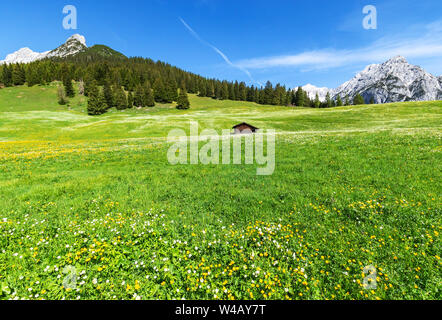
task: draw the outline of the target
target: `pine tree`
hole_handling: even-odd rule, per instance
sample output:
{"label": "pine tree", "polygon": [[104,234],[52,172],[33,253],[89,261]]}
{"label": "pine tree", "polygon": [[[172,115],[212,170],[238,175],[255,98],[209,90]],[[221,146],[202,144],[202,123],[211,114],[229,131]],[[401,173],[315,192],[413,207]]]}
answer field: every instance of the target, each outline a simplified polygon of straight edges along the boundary
{"label": "pine tree", "polygon": [[143,107],[154,107],[155,105],[155,101],[153,93],[149,82],[146,82],[145,86],[143,88],[143,94],[142,99],[143,103]]}
{"label": "pine tree", "polygon": [[177,101],[177,109],[184,110],[185,110],[190,108],[190,104],[187,93],[184,89],[181,89]]}
{"label": "pine tree", "polygon": [[133,108],[134,104],[134,99],[132,91],[129,91],[128,94],[127,104],[127,108]]}
{"label": "pine tree", "polygon": [[168,100],[166,96],[167,95],[166,92],[165,87],[161,78],[157,78],[154,83],[154,98],[156,102],[163,103],[168,102]]}
{"label": "pine tree", "polygon": [[370,101],[370,105],[371,103],[372,105],[375,104],[375,101],[374,97],[371,97]]}
{"label": "pine tree", "polygon": [[107,108],[106,100],[104,94],[98,87],[96,82],[94,81],[95,82],[91,83],[89,94],[88,105],[87,110],[89,115],[100,115],[106,112]]}
{"label": "pine tree", "polygon": [[239,100],[242,101],[247,101],[247,93],[246,84],[243,82],[242,81],[239,85]]}
{"label": "pine tree", "polygon": [[319,94],[317,92],[315,98],[314,103],[314,107],[316,108],[320,108],[321,104],[321,102],[319,98]]}
{"label": "pine tree", "polygon": [[113,107],[114,107],[114,95],[112,87],[109,80],[106,80],[103,87],[103,93],[108,110],[109,109]]}
{"label": "pine tree", "polygon": [[330,94],[331,93],[327,92],[326,99],[326,104],[325,104],[327,108],[331,108],[333,105]]}
{"label": "pine tree", "polygon": [[9,65],[4,65],[3,68],[2,74],[2,78],[3,84],[7,87],[9,87],[13,85],[12,76],[12,67],[8,66]]}
{"label": "pine tree", "polygon": [[[26,80],[28,87],[32,87],[35,85],[39,84],[41,81],[41,76],[38,72],[36,68],[28,66],[28,68],[26,72]],[[12,84],[12,73],[11,75],[11,86]]]}
{"label": "pine tree", "polygon": [[234,100],[241,100],[240,97],[240,90],[238,81],[235,81],[233,88],[234,92]]}
{"label": "pine tree", "polygon": [[354,97],[353,104],[354,105],[364,105],[365,103],[364,99],[359,93]]}
{"label": "pine tree", "polygon": [[255,88],[253,99],[253,102],[258,103],[260,102],[260,92],[258,88]]}
{"label": "pine tree", "polygon": [[228,99],[233,101],[236,100],[236,96],[235,91],[234,84],[230,83],[228,83],[229,95]]}
{"label": "pine tree", "polygon": [[143,99],[144,91],[142,86],[140,85],[139,84],[136,88],[134,98],[134,106],[138,108],[143,107]]}
{"label": "pine tree", "polygon": [[165,100],[164,102],[168,103],[172,103],[172,102],[177,100],[178,96],[178,91],[176,81],[170,78],[167,82],[165,91]]}
{"label": "pine tree", "polygon": [[343,103],[340,95],[338,95],[337,99],[336,104],[338,107],[343,106]]}
{"label": "pine tree", "polygon": [[347,94],[345,98],[345,104],[344,102],[345,106],[349,106],[350,104],[349,96]]}
{"label": "pine tree", "polygon": [[127,108],[127,103],[128,105],[126,93],[124,91],[120,86],[119,88],[115,88],[114,99],[114,106],[115,106],[117,110],[123,110]]}
{"label": "pine tree", "polygon": [[198,96],[201,97],[206,97],[207,93],[207,87],[203,84],[201,84]]}
{"label": "pine tree", "polygon": [[[211,81],[207,83],[207,85],[206,96],[212,98],[215,96],[215,89],[214,85]],[[181,87],[184,88],[186,87]]]}
{"label": "pine tree", "polygon": [[26,78],[25,71],[22,66],[23,65],[17,64],[12,67],[13,71],[12,72],[12,82],[14,86],[22,85],[26,82]]}
{"label": "pine tree", "polygon": [[296,106],[300,107],[304,107],[305,105],[305,97],[304,92],[302,88],[303,87],[298,87],[296,94],[296,103],[295,101]]}
{"label": "pine tree", "polygon": [[312,107],[312,103],[311,99],[310,99],[308,94],[306,90],[305,92],[303,89],[304,99],[304,107],[310,108]]}
{"label": "pine tree", "polygon": [[72,82],[72,78],[68,75],[64,77],[63,82],[64,89],[67,97],[71,98],[75,97],[75,93]]}
{"label": "pine tree", "polygon": [[229,98],[229,87],[227,81],[223,81],[222,86],[221,96],[220,99],[223,100],[228,100]]}

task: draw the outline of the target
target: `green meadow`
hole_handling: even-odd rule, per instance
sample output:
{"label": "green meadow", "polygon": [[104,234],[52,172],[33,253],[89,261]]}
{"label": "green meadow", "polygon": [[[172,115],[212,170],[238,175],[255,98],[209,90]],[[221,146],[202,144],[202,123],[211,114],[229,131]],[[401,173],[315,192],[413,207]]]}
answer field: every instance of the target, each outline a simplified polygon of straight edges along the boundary
{"label": "green meadow", "polygon": [[[114,109],[99,117],[87,116],[85,97],[75,96],[66,107],[57,105],[56,83],[46,86],[3,88],[0,94],[0,299],[288,299],[441,299],[441,150],[442,102],[414,102],[319,109],[265,106],[245,102],[221,101],[190,95],[191,109],[182,112],[173,105],[158,105],[153,108],[118,111]],[[200,129],[228,129],[243,121],[260,128],[276,130],[275,172],[269,176],[257,176],[257,165],[170,165],[167,159],[169,130],[177,129],[189,130],[189,121],[198,121]]]}

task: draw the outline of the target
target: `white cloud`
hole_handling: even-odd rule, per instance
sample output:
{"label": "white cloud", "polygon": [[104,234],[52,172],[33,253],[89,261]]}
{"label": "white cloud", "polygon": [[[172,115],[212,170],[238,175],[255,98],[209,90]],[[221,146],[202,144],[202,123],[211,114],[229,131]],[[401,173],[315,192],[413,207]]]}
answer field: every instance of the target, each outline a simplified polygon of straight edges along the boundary
{"label": "white cloud", "polygon": [[343,49],[339,50],[333,49],[325,49],[313,51],[308,51],[293,55],[286,55],[248,59],[236,62],[236,65],[250,69],[262,69],[280,67],[298,67],[314,69],[325,69],[350,65],[356,63],[372,63],[384,61],[397,55],[401,55],[407,58],[429,58],[442,57],[442,21],[437,21],[425,26],[418,35],[408,36],[403,35],[392,37],[384,37],[368,46],[353,50]]}

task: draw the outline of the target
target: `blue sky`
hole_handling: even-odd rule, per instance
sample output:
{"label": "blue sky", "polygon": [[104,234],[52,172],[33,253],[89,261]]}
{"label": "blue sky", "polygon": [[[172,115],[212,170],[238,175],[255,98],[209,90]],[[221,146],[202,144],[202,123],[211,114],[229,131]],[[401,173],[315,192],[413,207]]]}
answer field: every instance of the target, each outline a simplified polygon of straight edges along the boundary
{"label": "blue sky", "polygon": [[[368,64],[382,62],[397,54],[404,55],[411,63],[419,65],[435,75],[442,75],[442,0],[344,0],[334,1],[312,0],[308,1],[220,0],[133,0],[117,1],[89,0],[65,1],[55,0],[33,1],[15,0],[2,3],[0,15],[0,59],[24,46],[40,52],[52,49],[64,42],[71,34],[80,33],[86,37],[88,45],[105,44],[129,56],[140,56],[163,60],[184,69],[209,77],[263,83],[267,80],[293,87],[310,83],[319,86],[335,87],[348,80]],[[62,26],[63,15],[62,10],[65,5],[75,5],[78,11],[78,30],[64,30]],[[367,5],[376,5],[378,16],[378,30],[365,30],[362,26],[363,15],[362,8]]]}

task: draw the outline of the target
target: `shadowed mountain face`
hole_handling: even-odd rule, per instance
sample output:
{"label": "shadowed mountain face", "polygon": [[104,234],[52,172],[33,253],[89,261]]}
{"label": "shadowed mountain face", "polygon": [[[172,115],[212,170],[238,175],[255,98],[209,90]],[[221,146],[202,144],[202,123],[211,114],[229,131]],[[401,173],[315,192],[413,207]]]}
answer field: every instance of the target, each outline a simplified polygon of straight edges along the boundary
{"label": "shadowed mountain face", "polygon": [[[352,100],[359,92],[367,102],[373,99],[376,103],[383,103],[409,101],[429,101],[442,99],[442,77],[437,77],[427,72],[420,67],[409,64],[404,57],[397,56],[382,64],[376,64],[367,66],[365,70],[356,75],[353,79],[343,84],[339,88],[329,90],[331,97],[336,100],[339,95],[342,99],[347,96]],[[314,94],[317,92],[314,86],[310,86],[308,92]]]}

